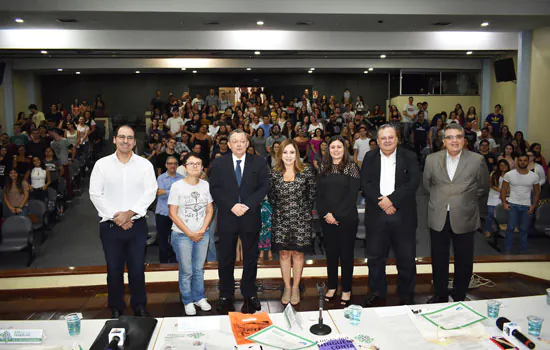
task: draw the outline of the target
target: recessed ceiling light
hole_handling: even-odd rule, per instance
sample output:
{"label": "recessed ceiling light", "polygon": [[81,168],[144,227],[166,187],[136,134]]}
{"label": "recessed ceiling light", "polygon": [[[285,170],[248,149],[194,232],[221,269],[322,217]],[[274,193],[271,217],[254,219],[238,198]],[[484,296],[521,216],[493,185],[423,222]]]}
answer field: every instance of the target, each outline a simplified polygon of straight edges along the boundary
{"label": "recessed ceiling light", "polygon": [[485,27],[489,26],[489,22],[485,22],[481,23],[482,28],[483,27]]}
{"label": "recessed ceiling light", "polygon": [[17,23],[24,23],[24,20],[21,18],[16,18],[13,20]]}
{"label": "recessed ceiling light", "polygon": [[182,71],[185,71],[187,69],[185,68],[181,68]]}
{"label": "recessed ceiling light", "polygon": [[262,21],[257,21],[256,25],[257,24],[259,26],[263,26],[264,24],[264,22]]}
{"label": "recessed ceiling light", "polygon": [[375,69],[371,67],[367,69],[369,70],[367,71],[372,71]]}
{"label": "recessed ceiling light", "polygon": [[140,74],[140,71],[138,70],[134,72],[137,74]]}
{"label": "recessed ceiling light", "polygon": [[255,55],[259,55],[262,53],[259,51],[255,51],[254,53]]}
{"label": "recessed ceiling light", "polygon": [[198,72],[195,70],[193,70],[192,73],[196,74]]}
{"label": "recessed ceiling light", "polygon": [[48,54],[48,51],[44,50],[39,51],[42,53],[40,54]]}
{"label": "recessed ceiling light", "polygon": [[364,74],[368,74],[369,72],[370,71],[366,70],[365,69]]}
{"label": "recessed ceiling light", "polygon": [[316,69],[314,68],[310,68],[311,71],[314,71]]}
{"label": "recessed ceiling light", "polygon": [[387,57],[385,54],[383,54],[379,56],[381,57],[379,58],[383,59]]}
{"label": "recessed ceiling light", "polygon": [[466,55],[470,55],[474,52],[472,51],[468,51],[467,50]]}
{"label": "recessed ceiling light", "polygon": [[247,71],[251,71],[251,68],[246,68]]}
{"label": "recessed ceiling light", "polygon": [[57,71],[61,72],[64,70],[62,68],[58,68]]}
{"label": "recessed ceiling light", "polygon": [[79,71],[75,72],[75,74],[80,75],[81,73],[82,72]]}
{"label": "recessed ceiling light", "polygon": [[314,72],[311,70],[308,71],[309,75],[310,74]]}

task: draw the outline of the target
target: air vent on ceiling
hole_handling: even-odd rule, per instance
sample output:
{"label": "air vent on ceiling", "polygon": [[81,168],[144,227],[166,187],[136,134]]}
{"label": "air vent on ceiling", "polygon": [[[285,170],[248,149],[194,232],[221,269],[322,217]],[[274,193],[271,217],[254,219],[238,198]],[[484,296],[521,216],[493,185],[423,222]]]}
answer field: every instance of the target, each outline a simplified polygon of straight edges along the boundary
{"label": "air vent on ceiling", "polygon": [[78,23],[79,21],[77,19],[65,18],[57,18],[56,21],[60,23]]}
{"label": "air vent on ceiling", "polygon": [[442,27],[448,26],[452,24],[451,22],[435,22],[437,23],[432,23],[433,26],[437,26]]}
{"label": "air vent on ceiling", "polygon": [[313,24],[313,22],[309,21],[300,21],[295,23],[297,24],[295,25],[302,26],[308,26]]}
{"label": "air vent on ceiling", "polygon": [[211,22],[206,22],[203,24],[208,25],[218,25],[221,23],[218,21],[209,21]]}

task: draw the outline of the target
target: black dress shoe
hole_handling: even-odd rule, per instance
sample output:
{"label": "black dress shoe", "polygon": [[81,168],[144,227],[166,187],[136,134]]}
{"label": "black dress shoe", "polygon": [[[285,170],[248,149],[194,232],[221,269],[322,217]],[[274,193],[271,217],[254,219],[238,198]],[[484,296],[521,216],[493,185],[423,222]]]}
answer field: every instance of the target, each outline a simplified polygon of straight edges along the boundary
{"label": "black dress shoe", "polygon": [[122,316],[122,312],[121,312],[117,309],[115,308],[110,309],[112,310],[111,318],[116,319],[120,318],[121,314]]}
{"label": "black dress shoe", "polygon": [[134,315],[138,317],[150,317],[149,313],[146,310],[144,306],[138,306],[134,311]]}
{"label": "black dress shoe", "polygon": [[226,313],[231,312],[235,311],[235,306],[234,308],[233,300],[228,298],[220,297],[217,302],[216,309],[218,313],[223,314],[228,314]]}
{"label": "black dress shoe", "polygon": [[241,311],[243,313],[253,314],[254,313],[261,310],[261,304],[258,298],[256,297],[253,297],[249,298],[245,298]]}
{"label": "black dress shoe", "polygon": [[428,304],[439,303],[447,303],[448,301],[448,297],[443,297],[434,295],[428,299],[426,303]]}
{"label": "black dress shoe", "polygon": [[369,295],[365,298],[364,307],[375,307],[384,306],[386,305],[386,301],[385,298],[380,297],[376,295]]}

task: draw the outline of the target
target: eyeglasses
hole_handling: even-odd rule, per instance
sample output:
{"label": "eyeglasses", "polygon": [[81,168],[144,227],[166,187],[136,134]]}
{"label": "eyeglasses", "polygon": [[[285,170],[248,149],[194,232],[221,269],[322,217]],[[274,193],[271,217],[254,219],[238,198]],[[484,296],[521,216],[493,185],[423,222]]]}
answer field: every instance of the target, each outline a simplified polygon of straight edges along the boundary
{"label": "eyeglasses", "polygon": [[444,139],[452,141],[453,140],[462,140],[464,137],[464,135],[447,135],[449,136],[445,136]]}
{"label": "eyeglasses", "polygon": [[115,136],[120,140],[125,140],[125,139],[129,141],[132,141],[136,138],[133,136],[119,135]]}
{"label": "eyeglasses", "polygon": [[186,166],[195,167],[195,168],[200,167],[202,167],[202,162],[190,162],[186,164]]}
{"label": "eyeglasses", "polygon": [[176,165],[179,163],[175,162],[169,162],[165,164],[169,165]]}

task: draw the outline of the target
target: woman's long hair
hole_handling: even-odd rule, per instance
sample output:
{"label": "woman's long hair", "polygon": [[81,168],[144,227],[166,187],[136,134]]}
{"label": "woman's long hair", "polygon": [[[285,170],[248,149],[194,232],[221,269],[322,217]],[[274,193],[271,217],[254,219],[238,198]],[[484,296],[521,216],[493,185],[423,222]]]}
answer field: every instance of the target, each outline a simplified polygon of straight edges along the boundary
{"label": "woman's long hair", "polygon": [[509,170],[506,171],[510,171],[510,166],[507,160],[503,159],[502,159],[497,162],[497,166],[495,171],[493,171],[490,178],[490,182],[492,187],[498,187],[499,185],[499,180],[501,176],[504,176],[504,173],[500,170],[500,166],[501,164],[505,164]]}
{"label": "woman's long hair", "polygon": [[[23,186],[22,184],[23,180],[23,176],[17,174],[17,177],[15,182],[15,186],[18,192],[21,194],[23,193]],[[11,177],[8,176],[4,188],[4,194],[8,194],[11,190],[13,185]]]}
{"label": "woman's long hair", "polygon": [[330,153],[330,145],[335,142],[339,142],[342,143],[343,149],[343,157],[341,162],[337,166],[338,172],[343,172],[349,163],[350,159],[349,153],[346,147],[346,143],[344,138],[340,135],[332,136],[328,144],[327,157],[326,163],[324,164],[321,172],[321,176],[326,176],[332,173],[332,169],[334,164],[333,159]]}
{"label": "woman's long hair", "polygon": [[282,155],[284,150],[288,145],[292,145],[295,150],[296,159],[294,165],[294,169],[296,174],[304,172],[305,166],[300,159],[300,153],[296,142],[291,139],[285,139],[280,145],[279,150],[277,156],[277,162],[274,168],[274,171],[284,174],[286,169],[284,163],[282,159]]}

